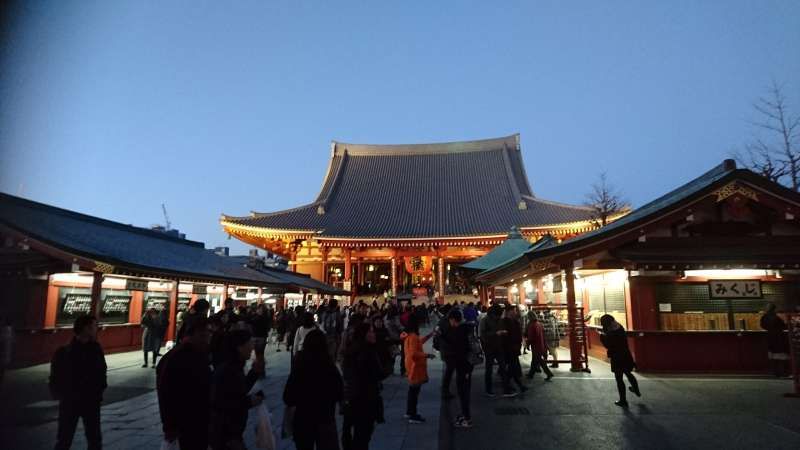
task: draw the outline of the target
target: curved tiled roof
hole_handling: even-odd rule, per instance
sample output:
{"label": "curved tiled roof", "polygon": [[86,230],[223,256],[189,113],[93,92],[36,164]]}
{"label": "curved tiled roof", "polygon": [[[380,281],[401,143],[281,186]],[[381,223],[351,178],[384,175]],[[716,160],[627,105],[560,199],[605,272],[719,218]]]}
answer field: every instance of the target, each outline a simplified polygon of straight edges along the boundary
{"label": "curved tiled roof", "polygon": [[589,220],[592,212],[585,207],[562,204],[539,199],[534,196],[526,177],[519,147],[519,134],[495,139],[450,143],[403,145],[368,145],[333,142],[329,167],[320,193],[314,202],[297,208],[270,213],[255,213],[248,217],[222,217],[223,226],[237,225],[276,230],[303,231],[333,238],[423,238],[469,236],[504,235],[513,225],[520,228],[541,227]]}
{"label": "curved tiled roof", "polygon": [[289,289],[299,288],[338,295],[346,292],[299,274],[270,268],[255,269],[245,265],[247,259],[220,256],[205,248],[203,243],[174,237],[164,233],[107,220],[0,193],[0,225],[58,250],[128,270],[155,276],[173,276],[185,279],[195,279],[258,285]]}

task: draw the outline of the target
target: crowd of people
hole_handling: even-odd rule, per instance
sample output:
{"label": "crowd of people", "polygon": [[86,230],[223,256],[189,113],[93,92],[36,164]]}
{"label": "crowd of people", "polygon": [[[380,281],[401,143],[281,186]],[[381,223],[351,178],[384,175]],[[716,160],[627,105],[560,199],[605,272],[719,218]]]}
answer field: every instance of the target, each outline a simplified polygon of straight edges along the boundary
{"label": "crowd of people", "polygon": [[[528,310],[496,304],[486,308],[474,304],[432,305],[360,303],[342,309],[334,299],[315,305],[274,310],[265,304],[236,308],[230,299],[220,311],[210,314],[208,301],[199,299],[182,315],[176,334],[175,346],[156,362],[168,322],[165,314],[149,309],[142,320],[145,367],[155,366],[159,408],[166,443],[178,443],[180,449],[245,449],[244,434],[250,409],[264,402],[264,394],[255,382],[264,377],[266,348],[289,352],[291,369],[282,394],[285,407],[284,431],[290,432],[298,449],[368,449],[375,426],[384,422],[383,382],[394,373],[404,377],[408,385],[405,418],[410,425],[427,423],[418,408],[423,386],[429,381],[427,362],[435,354],[425,352],[425,343],[431,339],[445,366],[439,393],[444,401],[456,398],[450,387],[454,375],[460,411],[453,424],[457,428],[473,427],[470,396],[472,372],[476,365],[485,364],[485,395],[496,398],[493,376],[499,373],[502,397],[513,397],[526,391],[520,359],[522,353],[532,352],[528,379],[543,371],[546,381],[553,379],[552,367],[557,367],[557,345],[565,330],[551,310]],[[106,366],[102,350],[96,340],[97,322],[92,316],[82,316],[74,323],[75,339],[55,354],[51,368],[51,391],[60,402],[57,449],[69,449],[78,419],[83,419],[90,449],[101,448],[100,404],[106,384]],[[631,391],[640,396],[623,328],[609,316],[603,316],[604,338],[620,390],[620,406],[626,405],[623,376],[627,376]],[[336,413],[342,414],[342,430],[337,428]],[[547,365],[548,354],[554,363]]]}

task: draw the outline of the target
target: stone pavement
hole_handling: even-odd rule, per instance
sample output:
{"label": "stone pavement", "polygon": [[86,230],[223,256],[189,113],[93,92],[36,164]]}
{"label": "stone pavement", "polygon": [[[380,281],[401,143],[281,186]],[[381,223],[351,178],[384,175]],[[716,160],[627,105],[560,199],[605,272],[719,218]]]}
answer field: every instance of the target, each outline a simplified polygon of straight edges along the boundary
{"label": "stone pavement", "polygon": [[[442,371],[441,360],[429,360],[430,382],[423,387],[418,408],[419,413],[427,418],[428,422],[420,425],[410,425],[402,417],[405,412],[407,385],[406,380],[398,375],[391,376],[384,382],[385,424],[376,425],[371,448],[406,450],[438,449],[439,420],[441,409],[438,387]],[[155,391],[149,392],[102,406],[103,448],[114,449],[159,449],[162,441],[161,425]],[[267,375],[262,385],[275,429],[279,449],[294,449],[294,442],[290,439],[280,439],[280,425],[283,419],[282,393],[289,370],[289,357],[287,352],[275,352],[273,346],[267,352]],[[52,448],[56,433],[55,411],[41,418],[42,423],[32,425],[3,421],[0,448],[9,449],[43,450]],[[140,369],[139,352],[107,356],[110,374],[117,370],[126,370],[134,365],[137,370],[131,373],[138,377],[143,374],[151,378],[150,384],[154,386],[153,369]],[[33,398],[46,397],[46,381],[47,365],[22,370],[24,374],[15,374],[18,383],[24,384],[19,378],[32,378],[37,394]],[[73,448],[77,449],[86,448],[82,425],[78,425]],[[245,438],[249,448],[255,449],[253,427],[248,427]],[[32,403],[53,406],[54,402],[47,400],[40,400]],[[18,401],[14,408],[23,409],[30,406],[20,406]],[[425,351],[433,352],[429,341]],[[337,416],[337,420],[341,431],[341,416]],[[113,380],[109,377],[110,386]]]}
{"label": "stone pavement", "polygon": [[[472,392],[474,429],[454,429],[449,423],[459,412],[457,401],[450,401],[443,410],[442,424],[447,443],[441,450],[525,449],[617,449],[621,448],[672,449],[711,448],[742,449],[800,449],[800,399],[785,398],[781,395],[791,390],[791,381],[757,377],[667,376],[636,374],[643,394],[641,399],[629,394],[630,407],[627,411],[612,404],[617,398],[615,383],[608,364],[594,359],[591,363],[592,374],[570,373],[568,365],[554,370],[555,378],[547,384],[539,373],[529,385],[530,389],[524,396],[511,399],[488,399],[484,394],[482,365],[473,374]],[[529,356],[523,358],[523,370],[527,371]]]}
{"label": "stone pavement", "polygon": [[[442,370],[441,360],[429,360],[430,382],[423,387],[418,411],[429,420],[424,425],[409,425],[403,419],[407,389],[406,380],[394,374],[384,384],[386,424],[377,425],[370,448],[396,450],[467,450],[540,448],[589,449],[646,448],[650,449],[745,448],[800,449],[800,400],[781,397],[792,387],[790,381],[759,377],[675,376],[637,374],[643,393],[643,398],[629,398],[632,407],[626,411],[613,405],[616,395],[614,381],[605,362],[592,360],[592,374],[572,373],[563,364],[552,383],[545,383],[539,374],[529,385],[531,390],[523,397],[511,399],[489,399],[483,396],[483,366],[474,371],[472,405],[475,428],[467,430],[453,429],[451,422],[458,412],[457,398],[442,405],[438,394]],[[135,392],[153,385],[152,369],[139,369],[138,352],[109,356],[109,381],[121,385],[109,387],[115,400],[103,406],[104,447],[110,449],[158,449],[161,442],[161,427],[155,395],[151,386],[145,394]],[[1,449],[52,449],[56,430],[55,416],[48,413],[33,422],[3,421]],[[288,354],[271,349],[267,356],[267,375],[263,387],[275,429],[279,432],[283,414],[282,391],[289,369]],[[36,404],[39,409],[47,409],[46,388],[42,376],[47,370],[41,366],[10,374],[14,389],[31,396],[27,406],[20,407],[18,402],[3,402],[4,417],[26,415],[22,411]],[[86,448],[80,425],[73,449]],[[278,439],[278,449],[294,449],[293,441]],[[253,449],[252,428],[248,428],[246,440]],[[523,356],[523,370],[527,370],[528,358]],[[24,388],[25,378],[33,387]]]}

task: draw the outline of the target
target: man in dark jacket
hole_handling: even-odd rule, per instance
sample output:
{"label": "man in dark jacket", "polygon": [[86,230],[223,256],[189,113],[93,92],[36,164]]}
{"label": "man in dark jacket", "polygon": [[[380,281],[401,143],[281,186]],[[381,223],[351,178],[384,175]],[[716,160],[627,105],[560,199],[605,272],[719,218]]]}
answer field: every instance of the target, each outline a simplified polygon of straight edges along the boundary
{"label": "man in dark jacket", "polygon": [[249,323],[252,330],[254,348],[257,358],[263,359],[265,351],[267,339],[269,335],[272,324],[272,317],[265,305],[262,304],[257,306],[254,314],[249,317]]}
{"label": "man in dark jacket", "polygon": [[106,377],[107,368],[102,349],[96,340],[97,328],[97,321],[94,316],[84,315],[75,319],[73,330],[75,335],[71,343],[58,349],[52,359],[49,386],[53,397],[59,400],[59,411],[56,450],[69,449],[72,443],[78,420],[82,418],[89,450],[102,449],[100,421],[100,406],[104,390],[107,386]]}
{"label": "man in dark jacket", "polygon": [[480,337],[485,355],[485,387],[486,395],[490,397],[495,397],[492,386],[493,366],[496,361],[499,373],[501,377],[505,396],[513,397],[514,395],[511,389],[505,362],[504,354],[502,350],[502,336],[507,332],[501,328],[501,324],[502,308],[496,304],[491,306],[487,314],[480,323]]}
{"label": "man in dark jacket", "polygon": [[470,405],[471,381],[473,366],[469,361],[470,343],[470,336],[474,337],[474,326],[463,321],[462,312],[457,308],[453,308],[448,314],[447,319],[449,323],[449,328],[447,333],[441,336],[443,343],[447,346],[451,364],[455,369],[457,389],[461,410],[461,415],[457,416],[454,426],[458,428],[469,428],[473,426],[471,418]]}
{"label": "man in dark jacket", "polygon": [[343,322],[343,315],[339,309],[337,300],[331,299],[328,303],[327,308],[319,314],[320,325],[325,334],[328,345],[329,353],[332,359],[336,360],[338,356],[338,349],[341,339],[342,332],[344,331]]}
{"label": "man in dark jacket", "polygon": [[207,317],[199,317],[184,325],[185,333],[184,340],[164,356],[157,366],[157,389],[160,412],[165,439],[171,443],[178,439],[181,450],[208,449],[209,410],[209,394],[211,382],[211,374],[208,355],[210,336]]}
{"label": "man in dark jacket", "polygon": [[521,392],[527,391],[527,387],[521,382],[522,372],[519,360],[521,346],[522,346],[522,330],[520,325],[518,308],[511,304],[506,310],[504,316],[501,320],[501,329],[505,331],[502,337],[503,356],[506,364],[505,370],[509,379],[514,381]]}
{"label": "man in dark jacket", "polygon": [[264,363],[263,359],[256,361],[247,375],[244,374],[244,367],[253,350],[253,346],[250,332],[243,330],[232,330],[227,333],[225,342],[226,354],[225,361],[215,371],[212,379],[211,396],[210,441],[212,449],[244,449],[243,435],[247,422],[249,409],[258,405],[263,401],[263,391],[251,396],[247,394],[264,371]]}
{"label": "man in dark jacket", "polygon": [[345,389],[344,388],[345,411],[342,434],[342,444],[344,450],[368,450],[375,424],[381,416],[382,404],[382,399],[380,395],[380,384],[386,375],[380,363],[380,358],[376,349],[376,337],[374,331],[368,322],[363,322],[354,327],[352,342],[347,346],[343,366]]}
{"label": "man in dark jacket", "polygon": [[437,325],[436,330],[438,336],[434,340],[434,345],[438,346],[441,358],[445,366],[441,389],[441,397],[446,400],[453,398],[453,394],[450,391],[450,386],[455,369],[454,356],[449,341],[446,336],[451,330],[449,318],[450,305],[444,305],[441,309],[442,316]]}

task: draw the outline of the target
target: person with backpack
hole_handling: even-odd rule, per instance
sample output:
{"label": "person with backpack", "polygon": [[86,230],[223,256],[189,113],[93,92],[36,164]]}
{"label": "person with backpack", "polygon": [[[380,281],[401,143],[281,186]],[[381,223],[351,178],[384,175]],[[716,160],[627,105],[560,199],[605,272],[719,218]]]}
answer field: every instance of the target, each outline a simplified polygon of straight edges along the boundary
{"label": "person with backpack", "polygon": [[409,387],[407,402],[407,411],[405,416],[408,420],[408,424],[420,424],[426,421],[417,411],[418,400],[422,385],[429,380],[427,370],[427,359],[435,357],[434,355],[425,353],[423,349],[423,345],[434,333],[434,331],[423,337],[419,337],[419,323],[418,319],[415,315],[411,315],[408,319],[406,327],[406,332],[403,332],[405,364]]}
{"label": "person with backpack", "polygon": [[549,308],[543,311],[543,316],[541,320],[544,330],[545,340],[549,354],[553,357],[553,361],[550,367],[555,368],[559,368],[558,355],[558,349],[560,345],[560,340],[563,336],[563,331],[559,323],[558,316],[557,318]]}
{"label": "person with backpack", "polygon": [[97,319],[90,315],[80,315],[74,322],[73,328],[74,336],[71,342],[56,351],[51,362],[49,385],[52,396],[59,401],[56,450],[65,450],[71,447],[78,420],[82,419],[88,447],[89,450],[98,450],[102,448],[102,437],[100,423],[100,406],[107,383],[106,379],[107,367],[102,348],[96,339],[97,331]]}
{"label": "person with backpack", "polygon": [[[473,359],[479,356],[473,353],[480,350],[474,330],[474,326],[463,320],[463,315],[456,307],[448,312],[447,318],[449,325],[447,333],[441,335],[441,339],[448,349],[448,356],[455,371],[457,389],[461,410],[461,414],[457,416],[453,426],[459,428],[471,428],[473,424],[470,411],[471,381],[474,364],[480,360]],[[470,341],[475,339],[474,346]]]}

